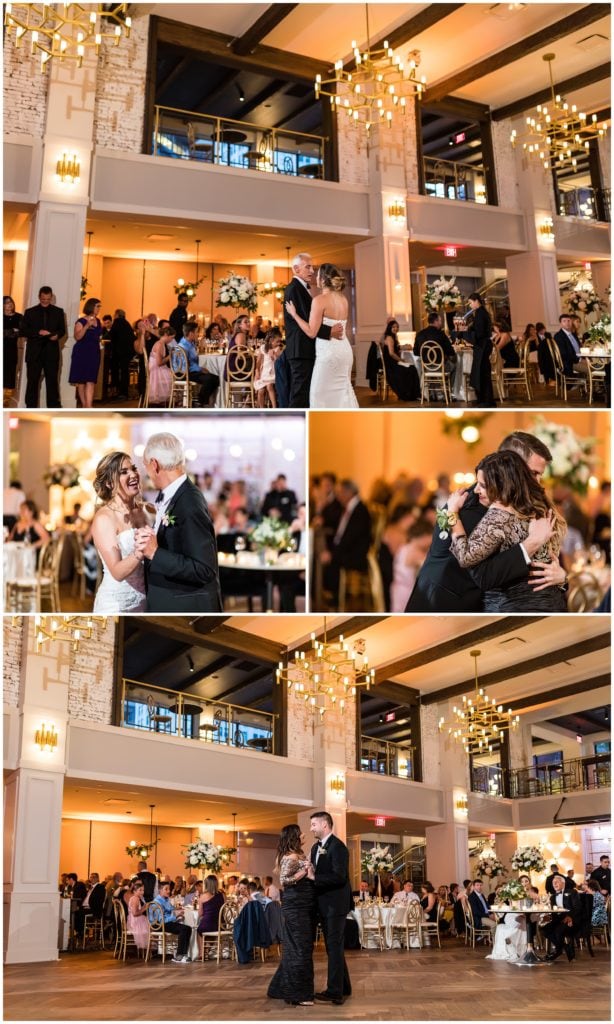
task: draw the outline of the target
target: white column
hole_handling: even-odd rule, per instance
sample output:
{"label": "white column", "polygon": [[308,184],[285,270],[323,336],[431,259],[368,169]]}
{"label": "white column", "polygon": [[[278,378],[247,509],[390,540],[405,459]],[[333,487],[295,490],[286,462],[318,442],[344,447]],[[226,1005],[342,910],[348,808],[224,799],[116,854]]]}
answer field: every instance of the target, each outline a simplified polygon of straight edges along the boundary
{"label": "white column", "polygon": [[431,784],[440,785],[443,791],[445,823],[426,828],[426,853],[428,878],[435,886],[452,881],[460,882],[469,875],[468,838],[468,812],[469,770],[468,759],[461,745],[451,738],[439,732],[437,723],[442,715],[448,722],[452,716],[451,702],[426,706],[422,710],[423,778]]}
{"label": "white column", "polygon": [[[55,641],[38,655],[36,651],[33,620],[24,620],[24,638],[20,686],[20,726],[18,766],[6,782],[4,848],[4,956],[6,963],[40,962],[58,959],[59,902],[58,885],[63,788],[66,760],[67,715],[70,643]],[[54,749],[41,751],[35,741],[35,734],[43,724],[57,733],[58,743]]]}

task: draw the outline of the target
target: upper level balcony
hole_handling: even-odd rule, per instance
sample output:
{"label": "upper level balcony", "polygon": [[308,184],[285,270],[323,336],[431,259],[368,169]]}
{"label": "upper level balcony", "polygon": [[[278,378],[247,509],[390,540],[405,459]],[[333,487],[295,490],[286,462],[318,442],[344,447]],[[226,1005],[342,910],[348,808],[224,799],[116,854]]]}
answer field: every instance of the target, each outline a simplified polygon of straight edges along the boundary
{"label": "upper level balcony", "polygon": [[611,222],[611,189],[597,189],[590,187],[580,187],[560,192],[559,197],[559,215],[568,217],[572,216],[586,220],[607,223]]}
{"label": "upper level balcony", "polygon": [[429,157],[423,157],[424,191],[426,195],[439,198],[456,200],[483,205],[488,204],[486,173],[483,166]]}
{"label": "upper level balcony", "polygon": [[473,765],[471,772],[471,791],[494,797],[503,797],[515,799],[522,799],[594,790],[609,789],[611,784],[610,754],[600,754],[542,765],[532,765],[507,772],[498,765]]}

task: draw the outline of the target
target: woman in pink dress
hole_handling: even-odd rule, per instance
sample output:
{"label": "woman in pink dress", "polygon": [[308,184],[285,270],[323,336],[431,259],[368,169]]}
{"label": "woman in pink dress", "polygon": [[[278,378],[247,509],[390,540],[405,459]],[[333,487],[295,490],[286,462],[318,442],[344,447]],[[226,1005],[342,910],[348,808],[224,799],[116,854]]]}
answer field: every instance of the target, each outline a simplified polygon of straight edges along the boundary
{"label": "woman in pink dress", "polygon": [[149,929],[146,910],[147,905],[144,899],[144,886],[143,882],[137,879],[131,884],[131,894],[128,903],[127,929],[132,933],[136,945],[139,950],[147,948]]}
{"label": "woman in pink dress", "polygon": [[158,341],[153,346],[149,358],[149,400],[150,404],[158,405],[167,404],[171,393],[172,383],[172,373],[169,366],[170,356],[167,350],[166,343],[175,335],[170,329],[164,329]]}

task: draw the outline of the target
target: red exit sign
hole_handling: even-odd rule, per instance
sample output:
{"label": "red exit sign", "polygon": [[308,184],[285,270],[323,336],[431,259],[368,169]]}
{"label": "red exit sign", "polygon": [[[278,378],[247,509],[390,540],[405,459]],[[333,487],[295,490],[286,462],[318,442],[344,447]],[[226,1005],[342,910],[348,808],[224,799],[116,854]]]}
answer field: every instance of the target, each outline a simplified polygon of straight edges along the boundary
{"label": "red exit sign", "polygon": [[385,718],[385,722],[390,722],[395,721],[396,716],[394,711],[393,711],[386,713]]}
{"label": "red exit sign", "polygon": [[456,258],[457,254],[457,248],[454,246],[444,246],[444,255],[449,258]]}
{"label": "red exit sign", "polygon": [[454,137],[454,143],[457,145],[465,141],[466,137],[466,132],[462,132],[457,134]]}

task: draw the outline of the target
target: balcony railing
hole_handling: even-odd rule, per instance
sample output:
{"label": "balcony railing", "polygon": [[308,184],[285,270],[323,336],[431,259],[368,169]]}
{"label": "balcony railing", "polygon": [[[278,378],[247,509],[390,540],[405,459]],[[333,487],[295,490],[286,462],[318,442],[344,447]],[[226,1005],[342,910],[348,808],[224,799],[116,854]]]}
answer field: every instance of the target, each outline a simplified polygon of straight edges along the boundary
{"label": "balcony railing", "polygon": [[423,161],[425,192],[427,196],[465,201],[484,205],[488,202],[485,171],[483,167],[428,157],[424,157]]}
{"label": "balcony railing", "polygon": [[152,155],[292,176],[323,179],[325,175],[324,150],[325,139],[321,136],[263,127],[249,122],[211,116],[168,107],[156,106],[152,144]]}
{"label": "balcony railing", "polygon": [[610,754],[603,754],[543,765],[529,766],[507,772],[498,765],[473,765],[471,775],[471,791],[497,797],[523,798],[573,792],[580,790],[590,790],[610,787]]}
{"label": "balcony railing", "polygon": [[610,223],[611,217],[611,194],[609,189],[594,189],[590,187],[582,187],[559,193],[559,212],[561,216],[574,216],[584,219]]}
{"label": "balcony railing", "polygon": [[409,779],[413,779],[413,747],[362,735],[361,740],[360,770],[383,775]]}
{"label": "balcony railing", "polygon": [[220,745],[271,753],[275,752],[275,715],[270,713],[223,702],[207,700],[192,694],[166,689],[124,678],[122,682],[121,717],[120,726],[145,732],[177,736],[186,740],[207,744]]}

